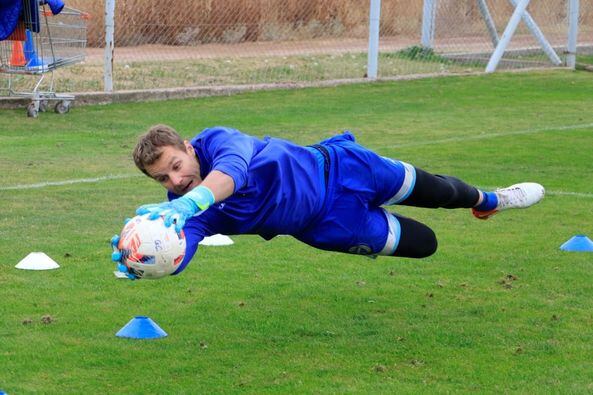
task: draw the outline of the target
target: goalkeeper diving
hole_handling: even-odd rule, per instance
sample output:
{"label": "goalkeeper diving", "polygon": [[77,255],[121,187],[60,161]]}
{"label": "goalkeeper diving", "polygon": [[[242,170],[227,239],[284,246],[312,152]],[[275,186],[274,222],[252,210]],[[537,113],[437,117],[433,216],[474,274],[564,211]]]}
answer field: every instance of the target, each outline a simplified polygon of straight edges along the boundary
{"label": "goalkeeper diving", "polygon": [[[134,163],[143,173],[163,186],[167,191],[168,201],[140,206],[136,213],[154,219],[163,216],[165,224],[185,233],[186,243],[185,257],[173,274],[178,274],[185,269],[198,249],[198,244],[205,236],[218,235],[256,234],[269,241],[278,235],[290,235],[304,243],[318,249],[359,255],[422,258],[432,255],[437,251],[437,239],[432,229],[423,223],[388,210],[398,205],[428,208],[469,209],[476,218],[487,219],[504,210],[530,207],[544,198],[544,187],[531,181],[492,191],[483,191],[452,176],[433,174],[405,162],[381,156],[357,143],[352,133],[345,132],[310,146],[302,146],[283,139],[268,137],[260,139],[227,127],[214,127],[206,129],[189,141],[182,139],[174,129],[165,125],[155,125],[139,138],[133,152]],[[111,259],[121,263],[122,253],[116,250]],[[128,277],[138,277],[128,271]],[[117,249],[117,237],[113,247]]]}

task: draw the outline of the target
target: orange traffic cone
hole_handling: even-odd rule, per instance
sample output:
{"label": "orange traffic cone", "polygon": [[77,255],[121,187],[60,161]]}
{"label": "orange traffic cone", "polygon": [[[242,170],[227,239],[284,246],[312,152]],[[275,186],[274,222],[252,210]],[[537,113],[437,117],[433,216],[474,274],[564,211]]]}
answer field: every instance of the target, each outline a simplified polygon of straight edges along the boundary
{"label": "orange traffic cone", "polygon": [[24,54],[22,41],[13,41],[13,47],[11,56],[10,61],[10,65],[14,67],[22,67],[26,65],[26,60]]}

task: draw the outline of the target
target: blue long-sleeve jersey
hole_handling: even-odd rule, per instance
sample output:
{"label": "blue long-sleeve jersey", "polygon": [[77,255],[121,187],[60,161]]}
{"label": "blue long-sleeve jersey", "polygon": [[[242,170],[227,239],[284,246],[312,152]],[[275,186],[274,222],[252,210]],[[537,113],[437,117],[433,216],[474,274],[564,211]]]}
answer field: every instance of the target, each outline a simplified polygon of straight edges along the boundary
{"label": "blue long-sleeve jersey", "polygon": [[[204,130],[191,141],[200,164],[200,176],[203,180],[211,171],[218,170],[230,176],[234,180],[235,188],[233,195],[221,202],[218,202],[198,216],[189,219],[184,226],[187,245],[184,259],[175,275],[185,268],[196,252],[198,244],[204,237],[219,233],[228,235],[245,234],[257,234],[266,239],[270,239],[279,234],[299,234],[318,216],[322,208],[325,196],[323,174],[316,155],[309,149],[281,139],[267,137],[259,139],[227,127],[212,127]],[[179,197],[169,191],[168,198],[172,200]]]}

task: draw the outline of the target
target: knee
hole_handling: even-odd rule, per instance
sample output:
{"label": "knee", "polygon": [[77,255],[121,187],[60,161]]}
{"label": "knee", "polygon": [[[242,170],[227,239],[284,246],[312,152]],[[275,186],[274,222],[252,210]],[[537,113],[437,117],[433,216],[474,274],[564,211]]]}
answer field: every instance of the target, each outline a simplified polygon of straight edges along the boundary
{"label": "knee", "polygon": [[434,254],[437,250],[438,246],[438,242],[435,233],[431,229],[427,229],[423,234],[419,243],[418,258],[425,258],[430,256]]}
{"label": "knee", "polygon": [[459,199],[459,194],[454,182],[450,180],[453,178],[451,177],[436,175],[443,181],[441,187],[437,189],[437,194],[436,198],[439,207],[446,208],[450,208],[455,206],[455,202]]}
{"label": "knee", "polygon": [[426,227],[422,232],[417,233],[415,239],[415,243],[409,248],[408,253],[408,257],[415,258],[425,258],[430,256],[434,254],[438,247],[438,242],[435,233],[430,228]]}
{"label": "knee", "polygon": [[409,232],[402,231],[400,242],[393,256],[413,258],[425,258],[434,254],[438,247],[438,242],[435,234],[433,230],[426,226],[416,223],[417,225],[413,231],[409,231],[412,229],[407,229]]}

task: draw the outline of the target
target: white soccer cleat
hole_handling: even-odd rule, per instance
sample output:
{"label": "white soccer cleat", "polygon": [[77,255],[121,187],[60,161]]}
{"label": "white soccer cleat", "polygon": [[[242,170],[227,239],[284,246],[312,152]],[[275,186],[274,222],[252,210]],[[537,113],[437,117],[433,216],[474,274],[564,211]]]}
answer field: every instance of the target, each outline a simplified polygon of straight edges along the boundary
{"label": "white soccer cleat", "polygon": [[545,190],[543,186],[537,183],[525,182],[527,183],[519,183],[506,188],[496,190],[495,193],[498,199],[498,203],[496,209],[485,211],[479,211],[472,207],[472,212],[475,217],[481,219],[487,219],[499,212],[508,209],[523,208],[527,208],[541,201],[545,194]]}

